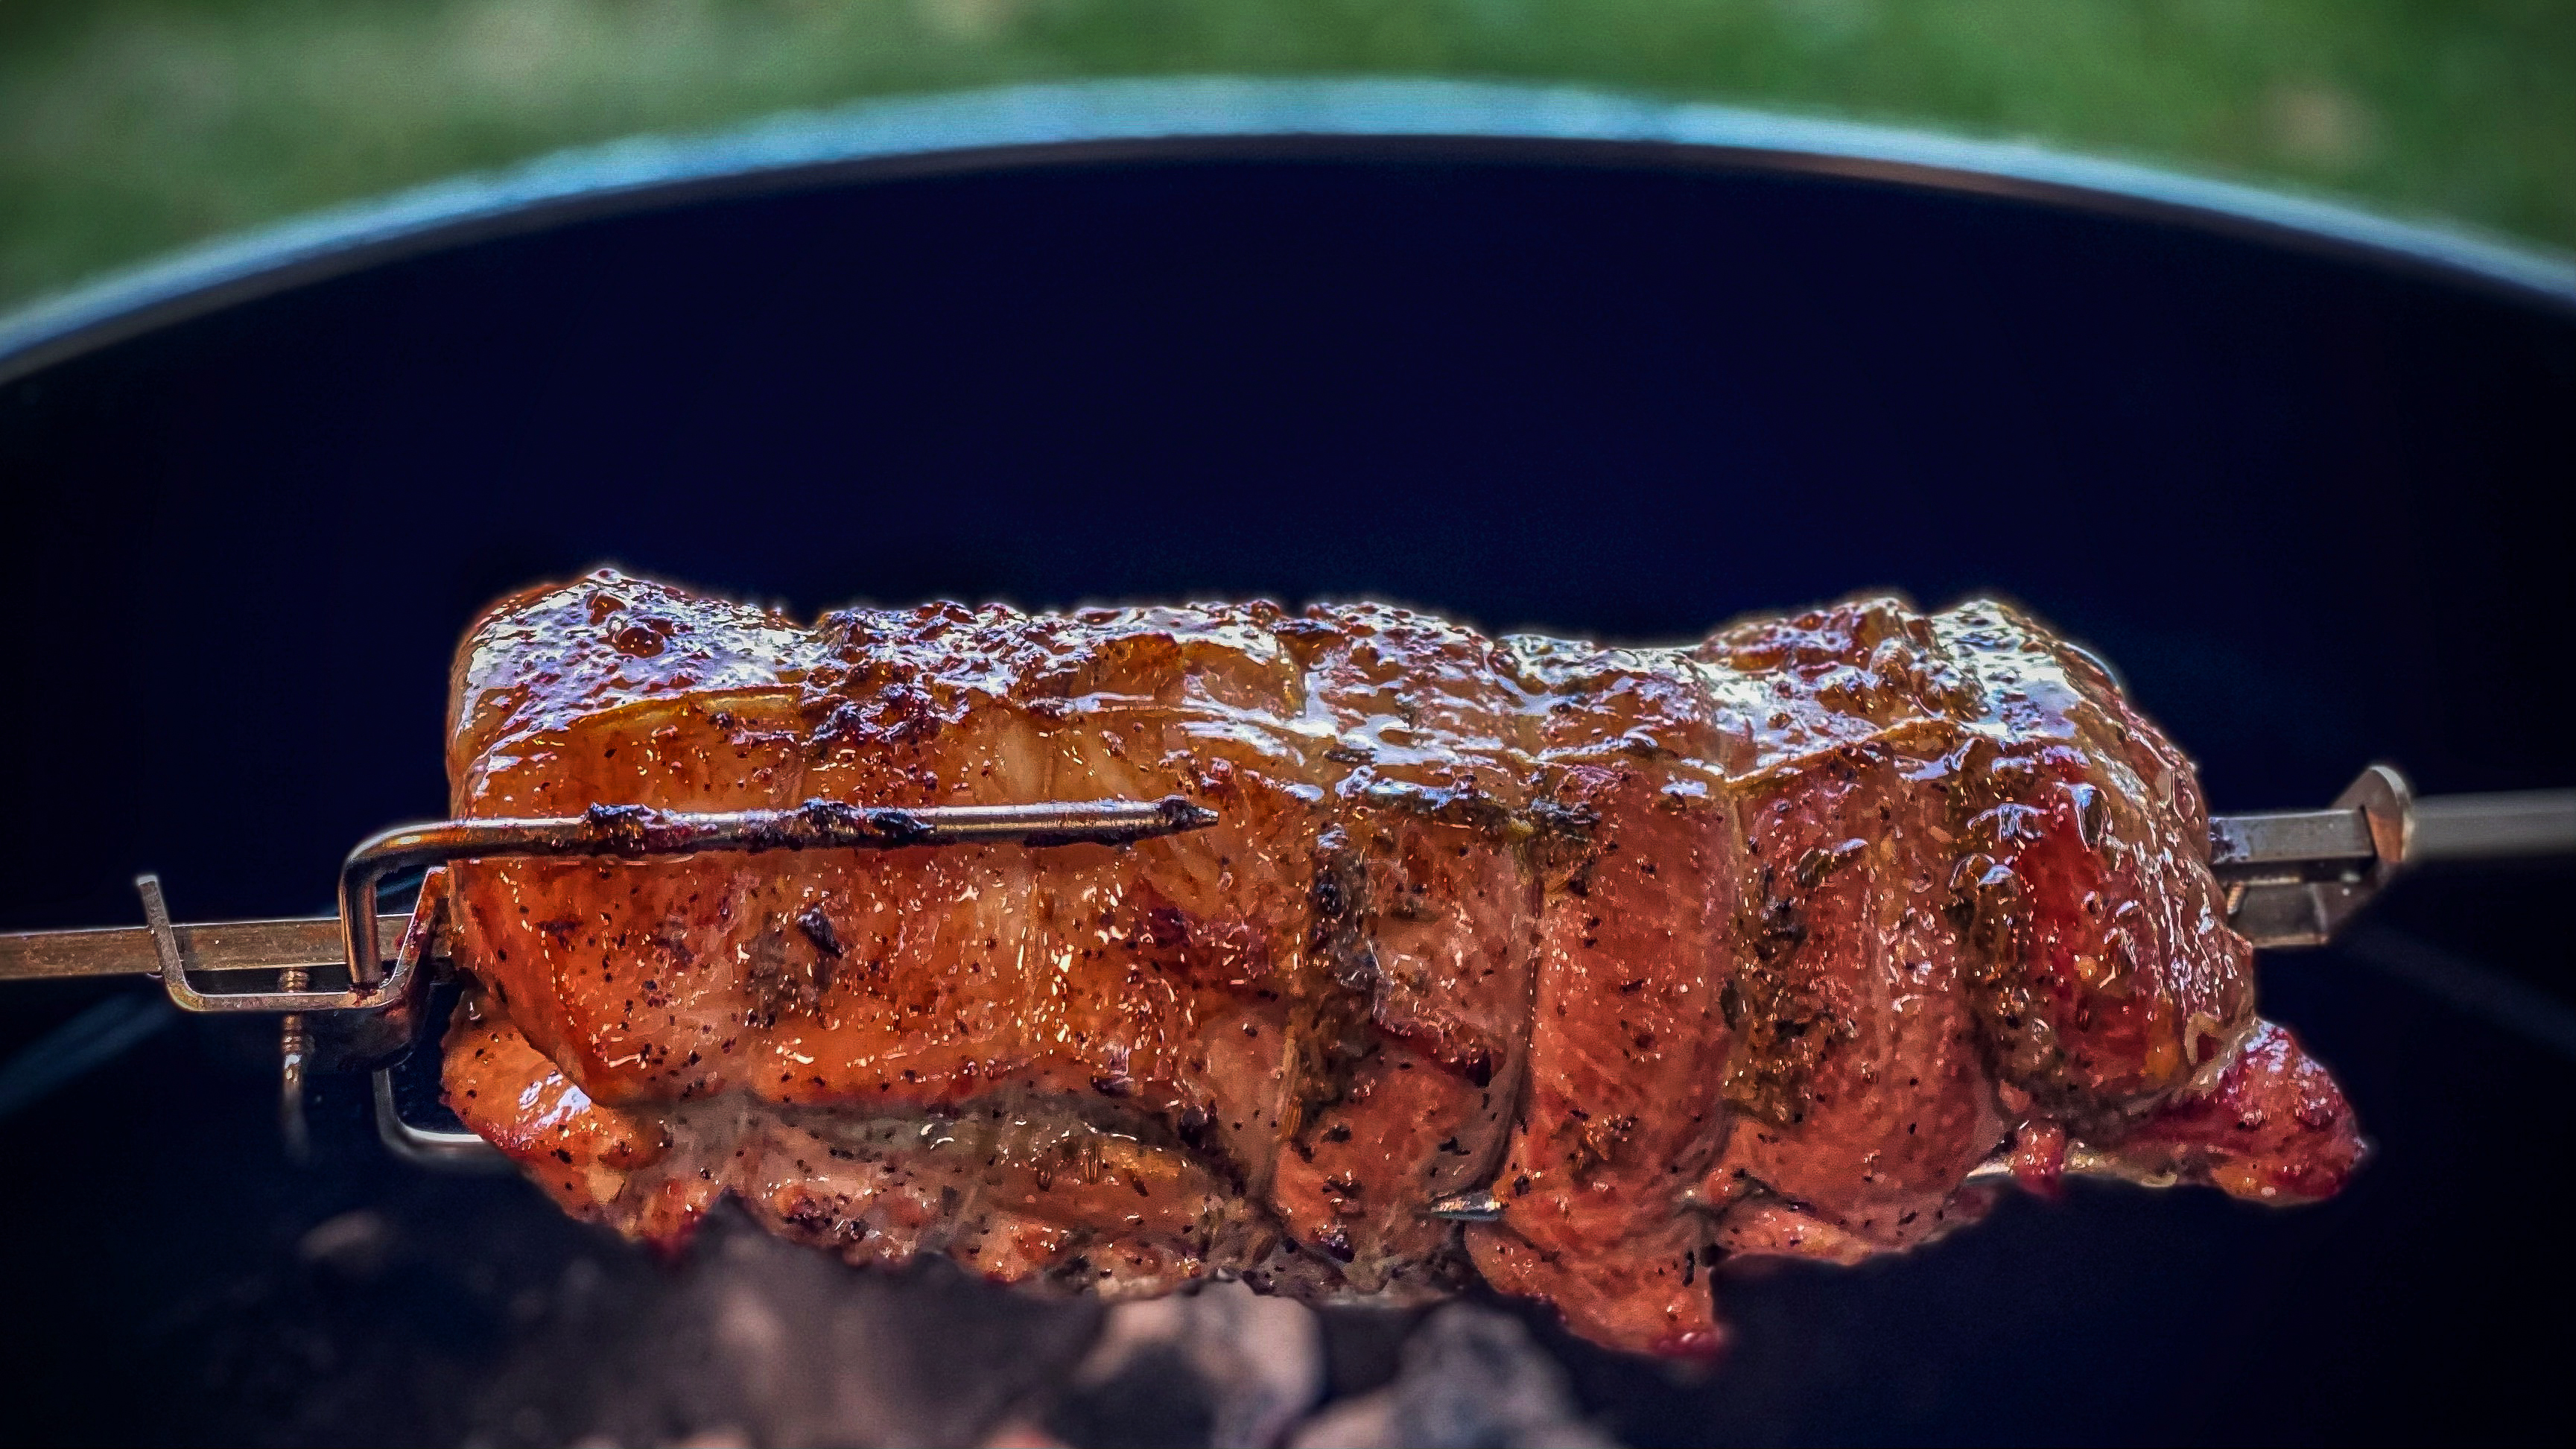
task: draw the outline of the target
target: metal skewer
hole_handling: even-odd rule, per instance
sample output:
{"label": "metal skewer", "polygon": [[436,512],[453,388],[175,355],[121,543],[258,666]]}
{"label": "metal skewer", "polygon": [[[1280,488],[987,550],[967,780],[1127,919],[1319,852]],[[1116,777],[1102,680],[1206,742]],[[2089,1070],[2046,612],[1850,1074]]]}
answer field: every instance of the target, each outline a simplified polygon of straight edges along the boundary
{"label": "metal skewer", "polygon": [[[631,860],[723,851],[838,849],[876,850],[1015,842],[1032,848],[1082,843],[1120,845],[1212,825],[1214,813],[1178,796],[1160,799],[898,809],[815,801],[787,810],[679,814],[640,806],[594,807],[582,817],[448,821],[387,831],[359,845],[342,869],[338,916],[173,925],[155,877],[140,879],[146,926],[0,934],[0,981],[130,975],[159,977],[172,999],[189,1012],[281,1012],[282,1116],[291,1144],[301,1137],[302,1078],[316,1058],[315,1023],[345,1016],[377,1025],[375,1055],[408,1036],[437,922],[377,911],[378,885],[390,872],[466,859],[594,857]],[[2230,925],[2260,948],[2322,945],[2402,867],[2424,862],[2576,853],[2576,790],[2414,799],[2404,777],[2383,764],[2369,768],[2327,809],[2214,817],[2210,829],[2211,866],[2226,889]],[[375,1087],[379,1134],[399,1155],[440,1166],[482,1162],[498,1156],[479,1137],[416,1128],[400,1118],[389,1071],[379,1068]],[[1476,1189],[1434,1203],[1434,1217],[1485,1222],[1502,1211],[1490,1192]],[[214,989],[246,972],[272,973],[274,989]]]}
{"label": "metal skewer", "polygon": [[2211,866],[2228,891],[2229,924],[2259,948],[2321,946],[2402,868],[2433,862],[2514,858],[2576,853],[2576,791],[2510,792],[2415,799],[2404,777],[2387,765],[2368,767],[2326,810],[2260,813],[2212,818]]}
{"label": "metal skewer", "polygon": [[[325,966],[339,969],[346,960],[337,916],[173,925],[172,932],[188,971],[199,974]],[[0,934],[0,981],[159,974],[162,967],[150,926],[134,926]],[[381,951],[391,951],[398,943],[410,917],[405,913],[378,916],[378,937]]]}
{"label": "metal skewer", "polygon": [[[632,859],[716,851],[892,848],[1013,841],[1034,846],[1077,843],[1120,844],[1199,828],[1216,818],[1203,808],[1176,797],[1156,802],[1112,801],[895,810],[816,802],[791,810],[688,814],[615,806],[559,819],[451,821],[384,832],[358,847],[344,871],[344,905],[355,906],[388,871],[457,859],[590,856]],[[2325,810],[2248,813],[2211,819],[2211,862],[2230,895],[2231,924],[2261,947],[2319,945],[2401,865],[2576,853],[2576,791],[2536,791],[2414,799],[2396,770],[2374,765]],[[374,938],[352,941],[342,922],[373,913],[348,909],[343,916],[168,925],[189,1010],[366,1010],[347,990],[211,994],[187,986],[190,977],[321,969],[360,982],[398,946],[410,914],[375,914]],[[0,980],[165,974],[155,927],[149,925],[0,934]]]}
{"label": "metal skewer", "polygon": [[[2143,1173],[2121,1163],[2115,1158],[2071,1143],[2058,1170],[2064,1176],[2113,1178],[2138,1187],[2161,1188],[2177,1185],[2179,1179],[2172,1175]],[[1433,1200],[1425,1215],[1436,1220],[1472,1223],[1498,1222],[1506,1212],[1501,1199],[1488,1189],[1477,1188]],[[2010,1183],[2018,1178],[2008,1153],[1978,1164],[1964,1175],[1964,1183]]]}
{"label": "metal skewer", "polygon": [[[280,1118],[290,1157],[301,1160],[307,1148],[303,1082],[318,1053],[313,1023],[339,1018],[358,1022],[345,1055],[380,1058],[409,1040],[438,921],[377,911],[378,885],[391,872],[463,859],[599,857],[633,860],[708,852],[831,849],[873,850],[1010,843],[1036,848],[1077,844],[1122,845],[1211,825],[1215,813],[1175,795],[1158,801],[1117,800],[899,809],[816,800],[788,810],[682,813],[637,806],[593,808],[581,817],[449,821],[385,831],[361,844],[342,867],[337,917],[174,925],[156,876],[138,878],[145,927],[0,934],[0,980],[157,974],[171,998],[188,1012],[281,1012]],[[442,1170],[480,1171],[507,1164],[499,1151],[474,1134],[422,1128],[402,1118],[390,1066],[374,1070],[374,1106],[379,1138],[396,1156]],[[206,989],[198,974],[275,973],[274,990]],[[346,988],[314,988],[317,971],[343,977]]]}
{"label": "metal skewer", "polygon": [[[681,814],[644,807],[596,807],[581,817],[449,821],[383,831],[354,850],[343,868],[339,916],[172,925],[160,905],[157,877],[143,877],[146,926],[0,934],[0,980],[136,975],[162,975],[180,1006],[193,1011],[366,1011],[388,1006],[404,983],[383,979],[381,963],[398,948],[411,913],[376,913],[374,897],[382,877],[402,869],[456,860],[583,856],[634,859],[724,851],[903,848],[1014,842],[1034,847],[1085,843],[1119,845],[1200,828],[1215,821],[1214,813],[1177,796],[1157,801],[1124,800],[898,809],[815,801],[787,810]],[[299,969],[345,973],[353,989],[208,993],[190,984],[195,975]],[[373,917],[373,935],[349,929],[347,923]]]}

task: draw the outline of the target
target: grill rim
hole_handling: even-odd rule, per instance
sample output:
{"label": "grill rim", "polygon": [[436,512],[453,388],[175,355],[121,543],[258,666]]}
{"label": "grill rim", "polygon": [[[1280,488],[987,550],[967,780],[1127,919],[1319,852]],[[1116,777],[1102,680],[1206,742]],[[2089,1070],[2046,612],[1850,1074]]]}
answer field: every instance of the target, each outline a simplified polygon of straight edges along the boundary
{"label": "grill rim", "polygon": [[1984,198],[2170,226],[2387,270],[2576,322],[2576,257],[2446,224],[2398,220],[2351,204],[2053,148],[1701,103],[1668,102],[1593,89],[1415,79],[1275,79],[1196,77],[1026,85],[861,102],[829,110],[784,113],[724,131],[685,136],[641,136],[549,154],[503,170],[467,174],[208,241],[33,302],[0,318],[0,386],[171,324],[405,258],[571,224],[708,201],[934,177],[1156,162],[1414,162],[1591,167],[1790,176]]}

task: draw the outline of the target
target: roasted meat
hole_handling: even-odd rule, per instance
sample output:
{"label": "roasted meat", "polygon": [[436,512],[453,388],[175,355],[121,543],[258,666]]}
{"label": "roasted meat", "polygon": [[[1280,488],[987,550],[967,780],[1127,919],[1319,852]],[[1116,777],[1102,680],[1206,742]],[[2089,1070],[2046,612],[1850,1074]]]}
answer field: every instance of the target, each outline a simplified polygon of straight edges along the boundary
{"label": "roasted meat", "polygon": [[[1577,1333],[1627,1349],[1688,1355],[1719,1345],[1708,1270],[1731,1256],[1858,1258],[1923,1242],[1985,1211],[1992,1160],[2044,1192],[2071,1160],[2283,1202],[2335,1192],[2362,1150],[2342,1094],[2288,1033],[2255,1017],[2250,947],[2227,929],[2193,770],[2090,658],[2008,607],[1979,601],[1929,615],[1885,597],[1733,626],[1694,646],[1648,650],[1479,633],[1393,607],[1205,605],[1030,615],[999,607],[847,611],[805,626],[779,614],[604,571],[502,602],[470,632],[456,665],[450,772],[458,816],[566,816],[603,804],[721,811],[825,800],[901,807],[1183,795],[1218,812],[1214,827],[1133,845],[989,846],[459,863],[448,881],[454,953],[475,984],[446,1042],[447,1100],[570,1210],[671,1246],[728,1194],[780,1232],[868,1263],[941,1252],[988,1276],[1143,1295],[1219,1272],[1301,1296],[1438,1294],[1468,1277],[1554,1303]],[[1464,1225],[1429,1216],[1434,1200],[1486,1190],[1500,1215]]]}

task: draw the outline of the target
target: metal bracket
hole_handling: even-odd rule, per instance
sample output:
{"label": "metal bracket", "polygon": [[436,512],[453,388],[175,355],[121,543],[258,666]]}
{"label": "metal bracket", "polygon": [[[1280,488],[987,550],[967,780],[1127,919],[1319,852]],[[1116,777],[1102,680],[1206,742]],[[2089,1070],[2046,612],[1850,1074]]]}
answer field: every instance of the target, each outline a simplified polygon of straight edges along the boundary
{"label": "metal bracket", "polygon": [[[719,851],[874,849],[1015,842],[1038,847],[1087,843],[1117,845],[1212,825],[1214,813],[1178,795],[1155,801],[1112,800],[912,809],[862,807],[817,799],[790,810],[684,813],[639,806],[595,806],[579,818],[454,820],[381,832],[353,850],[340,872],[337,920],[236,923],[228,927],[174,927],[157,875],[138,877],[152,957],[171,1000],[189,1012],[281,1012],[279,1115],[288,1156],[299,1163],[310,1154],[304,1083],[317,1055],[314,1016],[356,1017],[353,1028],[333,1036],[342,1060],[377,1061],[410,1042],[446,900],[446,863],[463,859],[605,857],[631,860]],[[389,1065],[374,1070],[374,1110],[379,1138],[398,1158],[434,1170],[477,1172],[508,1166],[508,1158],[477,1135],[421,1128],[401,1117]],[[277,990],[204,992],[189,977],[190,946],[211,939],[241,959],[224,965],[277,970]],[[408,918],[380,916],[377,896],[384,877],[414,867],[427,867],[420,898]],[[76,969],[92,956],[117,965],[118,932],[79,933],[67,953]],[[312,989],[312,971],[344,964],[351,984],[346,990]],[[338,960],[324,954],[315,928],[337,925]],[[398,922],[402,931],[389,968],[383,957],[385,933]],[[54,966],[37,947],[38,966]]]}
{"label": "metal bracket", "polygon": [[[365,916],[354,919],[347,912],[348,893],[344,876],[339,959],[280,964],[281,990],[241,992],[201,990],[189,979],[179,929],[172,925],[158,876],[146,873],[136,880],[164,988],[180,1008],[195,1013],[256,1012],[380,1012],[404,1002],[411,989],[417,957],[399,953],[392,973],[383,972],[378,932],[352,928],[352,919],[376,922],[375,884],[388,867],[376,869],[364,883]],[[347,990],[316,990],[308,988],[310,966],[348,963],[353,985]],[[349,942],[364,940],[364,951],[352,952]]]}
{"label": "metal bracket", "polygon": [[[285,921],[173,927],[156,876],[138,877],[158,972],[175,1003],[192,1012],[381,1013],[414,999],[419,957],[400,951],[387,969],[383,937],[405,919],[378,915],[378,888],[388,874],[466,859],[598,857],[632,860],[709,852],[832,849],[871,850],[1016,842],[1035,848],[1086,843],[1116,845],[1202,828],[1216,821],[1215,813],[1180,796],[1152,801],[1120,800],[917,808],[865,807],[818,799],[787,810],[687,813],[642,806],[594,806],[582,816],[538,819],[464,819],[390,829],[363,842],[348,856],[339,877],[336,952],[318,948],[332,921]],[[0,976],[110,973],[129,969],[120,931],[0,936]],[[188,977],[186,948],[205,938],[224,948],[234,968],[346,967],[348,989],[316,989],[291,977],[275,991],[203,991]],[[33,969],[9,969],[9,956],[26,956]]]}
{"label": "metal bracket", "polygon": [[374,1117],[379,1140],[394,1156],[410,1164],[434,1171],[463,1174],[484,1174],[511,1170],[512,1163],[505,1153],[477,1134],[424,1128],[407,1121],[401,1115],[391,1067],[380,1067],[373,1072]]}
{"label": "metal bracket", "polygon": [[2376,763],[2363,771],[2326,811],[2255,813],[2212,821],[2212,865],[2227,892],[2230,925],[2258,947],[2320,946],[2374,897],[2409,856],[2414,826],[2413,794],[2407,781],[2394,767]]}

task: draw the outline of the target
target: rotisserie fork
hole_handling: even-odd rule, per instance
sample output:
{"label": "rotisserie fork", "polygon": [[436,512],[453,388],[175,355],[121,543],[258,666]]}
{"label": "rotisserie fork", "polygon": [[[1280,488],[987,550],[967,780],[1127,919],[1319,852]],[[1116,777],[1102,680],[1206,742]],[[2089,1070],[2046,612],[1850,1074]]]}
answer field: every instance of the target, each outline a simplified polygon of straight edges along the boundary
{"label": "rotisserie fork", "polygon": [[[341,869],[336,916],[174,925],[156,876],[138,878],[146,926],[0,934],[0,980],[152,975],[188,1013],[280,1013],[281,1125],[292,1150],[303,1150],[305,1075],[318,1065],[371,1068],[378,1135],[397,1155],[429,1167],[473,1170],[504,1165],[499,1153],[474,1134],[424,1129],[401,1116],[391,1066],[418,1035],[423,993],[444,963],[439,893],[433,884],[411,912],[379,913],[378,888],[389,875],[457,860],[539,856],[638,859],[723,851],[917,848],[1014,842],[1035,847],[1080,843],[1117,845],[1204,827],[1218,816],[1178,796],[1158,801],[1115,800],[915,809],[872,808],[819,800],[788,810],[692,813],[597,805],[579,818],[454,820],[389,829],[360,844]],[[2424,863],[2576,853],[2576,791],[2537,791],[2416,798],[2398,770],[2374,764],[2325,809],[2218,816],[2210,820],[2211,865],[2226,888],[2230,925],[2259,948],[2322,946],[2403,868]],[[1433,1215],[1466,1222],[1492,1217],[1499,1207],[1479,1191],[1441,1200]],[[2009,1177],[2011,1168],[1999,1159],[1972,1172],[1974,1179]],[[215,986],[261,972],[270,979],[243,990]],[[2078,1154],[2066,1170],[2081,1173],[2093,1165]]]}

